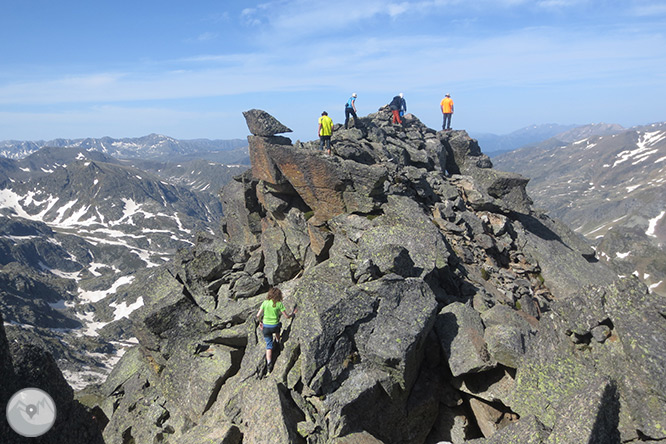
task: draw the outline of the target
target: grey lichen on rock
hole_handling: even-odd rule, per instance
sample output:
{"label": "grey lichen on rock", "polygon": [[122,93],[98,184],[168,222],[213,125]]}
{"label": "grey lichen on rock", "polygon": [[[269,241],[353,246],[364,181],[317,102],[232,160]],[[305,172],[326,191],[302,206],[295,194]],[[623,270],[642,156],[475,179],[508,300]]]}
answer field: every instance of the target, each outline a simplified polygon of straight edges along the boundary
{"label": "grey lichen on rock", "polygon": [[[316,142],[296,143],[274,134],[289,130],[260,109],[247,111],[252,169],[239,176],[220,193],[225,210],[224,236],[199,238],[193,250],[180,252],[163,274],[139,287],[150,302],[132,317],[139,345],[127,352],[103,387],[103,409],[112,418],[105,432],[109,442],[193,442],[214,436],[220,442],[293,443],[499,443],[592,442],[596,428],[603,427],[609,440],[665,439],[664,400],[664,302],[630,280],[611,285],[616,278],[604,265],[590,260],[590,248],[568,228],[532,208],[523,177],[493,170],[490,160],[464,131],[435,132],[410,114],[403,125],[392,125],[389,108],[383,107],[348,130],[336,125],[332,157],[318,150]],[[283,321],[281,344],[272,351],[275,366],[270,373],[266,363],[266,344],[253,318],[271,286],[282,288],[286,309],[298,308],[295,318]],[[167,294],[153,295],[151,281]]]}

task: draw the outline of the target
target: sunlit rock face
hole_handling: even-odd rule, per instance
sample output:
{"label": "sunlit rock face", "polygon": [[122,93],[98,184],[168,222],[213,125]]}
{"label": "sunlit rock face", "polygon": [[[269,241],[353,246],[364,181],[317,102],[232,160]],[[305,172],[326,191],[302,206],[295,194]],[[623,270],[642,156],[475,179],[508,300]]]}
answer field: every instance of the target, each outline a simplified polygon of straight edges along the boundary
{"label": "sunlit rock face", "polygon": [[[147,280],[144,294],[145,306],[131,315],[139,345],[125,355],[99,392],[99,407],[110,420],[103,433],[107,443],[152,442],[200,443],[207,436],[226,443],[329,443],[546,442],[552,438],[565,442],[589,442],[602,428],[608,441],[663,437],[664,390],[657,374],[666,354],[657,338],[663,326],[663,301],[647,299],[644,287],[633,280],[618,281],[611,271],[590,257],[590,248],[564,225],[533,209],[525,190],[527,180],[516,174],[495,171],[476,143],[464,131],[436,132],[408,114],[403,125],[392,125],[388,108],[360,119],[355,129],[334,128],[331,156],[319,150],[317,141],[293,144],[274,129],[285,127],[257,111],[247,113],[252,168],[220,192],[225,208],[224,237],[201,236],[196,245]],[[280,346],[274,350],[275,367],[268,373],[263,336],[255,324],[255,314],[271,285],[282,289],[287,309],[299,308],[294,319],[284,319]],[[638,327],[640,312],[651,320]],[[634,401],[642,397],[651,401],[642,405]]]}

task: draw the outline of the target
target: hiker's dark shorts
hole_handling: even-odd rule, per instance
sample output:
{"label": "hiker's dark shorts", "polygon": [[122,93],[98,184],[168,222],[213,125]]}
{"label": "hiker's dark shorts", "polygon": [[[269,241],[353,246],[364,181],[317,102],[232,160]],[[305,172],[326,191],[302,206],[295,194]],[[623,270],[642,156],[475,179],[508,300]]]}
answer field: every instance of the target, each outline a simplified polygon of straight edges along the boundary
{"label": "hiker's dark shorts", "polygon": [[282,325],[283,324],[279,323],[275,325],[270,325],[264,324],[262,332],[266,343],[266,349],[273,349],[273,334],[280,332]]}

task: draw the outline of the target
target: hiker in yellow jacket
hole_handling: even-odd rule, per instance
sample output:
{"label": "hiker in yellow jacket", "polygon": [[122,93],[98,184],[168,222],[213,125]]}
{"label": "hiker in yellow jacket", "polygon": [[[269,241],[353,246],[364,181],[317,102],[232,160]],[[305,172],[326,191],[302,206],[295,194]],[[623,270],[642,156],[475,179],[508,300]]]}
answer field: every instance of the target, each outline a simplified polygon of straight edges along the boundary
{"label": "hiker in yellow jacket", "polygon": [[331,152],[331,138],[333,130],[333,121],[328,115],[326,111],[323,111],[321,116],[318,121],[318,134],[320,138],[320,149],[323,150],[325,144],[327,147],[327,152],[330,156]]}
{"label": "hiker in yellow jacket", "polygon": [[453,101],[448,93],[447,93],[444,99],[440,102],[440,106],[443,116],[443,123],[442,130],[451,130],[451,118],[454,111],[454,106]]}

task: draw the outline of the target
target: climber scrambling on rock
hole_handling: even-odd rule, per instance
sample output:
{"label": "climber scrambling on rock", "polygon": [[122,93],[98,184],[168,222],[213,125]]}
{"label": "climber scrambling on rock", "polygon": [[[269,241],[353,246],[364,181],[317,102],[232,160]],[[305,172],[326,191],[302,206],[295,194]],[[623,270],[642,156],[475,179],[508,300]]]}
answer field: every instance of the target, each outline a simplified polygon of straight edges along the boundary
{"label": "climber scrambling on rock", "polygon": [[297,310],[295,307],[290,314],[286,314],[286,309],[282,302],[282,293],[280,289],[273,287],[268,291],[266,300],[262,304],[256,316],[263,334],[266,345],[266,357],[268,372],[272,371],[274,363],[272,356],[273,349],[276,343],[279,344],[280,338],[280,333],[282,326],[280,319],[281,315],[291,319],[295,314]]}
{"label": "climber scrambling on rock", "polygon": [[345,105],[345,119],[344,128],[346,129],[348,128],[349,120],[350,115],[353,116],[354,121],[354,127],[358,126],[358,118],[356,112],[355,102],[357,97],[357,93],[352,93],[351,97],[348,100]]}

